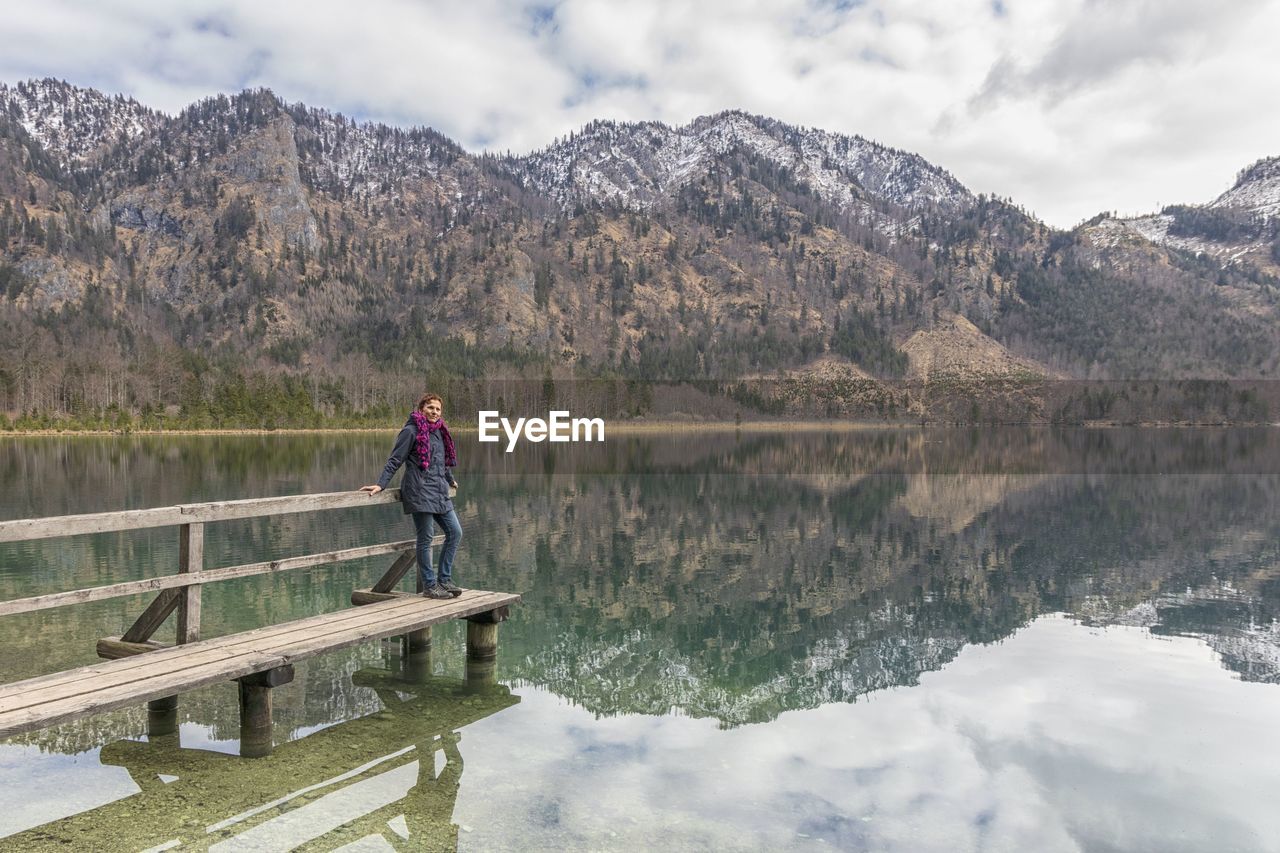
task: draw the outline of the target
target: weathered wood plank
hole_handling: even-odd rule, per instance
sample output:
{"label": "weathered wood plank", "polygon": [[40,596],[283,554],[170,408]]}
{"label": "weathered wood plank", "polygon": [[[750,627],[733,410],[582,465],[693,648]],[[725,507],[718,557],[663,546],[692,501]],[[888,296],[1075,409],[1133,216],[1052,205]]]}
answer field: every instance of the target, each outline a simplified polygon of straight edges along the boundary
{"label": "weathered wood plank", "polygon": [[[165,667],[171,657],[181,656],[190,663],[201,663],[219,653],[234,652],[236,646],[251,646],[256,643],[264,644],[281,635],[305,629],[308,623],[328,619],[335,628],[347,619],[357,618],[362,611],[351,609],[309,617],[291,622],[272,625],[207,640],[185,647],[167,646],[133,660],[131,664],[101,662],[6,684],[0,685],[0,710],[14,702],[13,694],[20,693],[25,689],[43,689],[57,685],[69,684],[107,672],[121,673],[133,667]],[[122,642],[122,638],[110,637],[104,640],[112,645]]]}
{"label": "weathered wood plank", "polygon": [[181,510],[176,507],[167,507],[65,516],[13,520],[0,522],[0,542],[19,541],[74,535],[156,527],[182,523]]}
{"label": "weathered wood plank", "polygon": [[[181,588],[177,611],[177,644],[187,644],[197,641],[200,636],[201,606],[201,588],[198,584]],[[190,575],[202,572],[204,561],[204,524],[194,523],[180,526],[179,575]]]}
{"label": "weathered wood plank", "polygon": [[[24,692],[58,690],[67,696],[90,689],[86,685],[99,678],[113,678],[119,681],[145,678],[175,666],[174,658],[181,658],[181,665],[193,666],[224,659],[281,641],[287,635],[314,630],[316,624],[326,624],[333,630],[341,629],[347,622],[359,620],[377,621],[378,615],[364,616],[368,609],[351,609],[316,616],[229,635],[184,646],[168,646],[128,660],[90,664],[79,668],[0,685],[0,711],[15,707],[24,707],[34,696],[24,696]],[[109,647],[124,649],[138,644],[116,645],[125,642],[120,638],[104,638]]]}
{"label": "weathered wood plank", "polygon": [[401,597],[413,597],[418,594],[401,591],[377,592],[371,589],[358,589],[353,591],[350,600],[353,605],[360,606],[390,600],[394,600]]}
{"label": "weathered wood plank", "polygon": [[85,694],[79,694],[46,703],[39,703],[10,711],[0,709],[0,737],[73,720],[96,713],[136,704],[250,674],[260,670],[284,665],[287,661],[279,655],[262,652],[254,652],[237,656],[223,663],[194,667],[180,674],[171,671],[135,682],[107,687]]}
{"label": "weathered wood plank", "polygon": [[122,641],[132,643],[141,643],[147,641],[161,626],[177,606],[181,595],[181,589],[165,589],[155,598],[122,636]]}
{"label": "weathered wood plank", "polygon": [[[429,599],[391,601],[354,610],[357,614],[381,613],[383,617],[367,623],[358,621],[340,631],[317,634],[314,630],[304,632],[268,649],[256,649],[228,660],[216,661],[197,666],[187,666],[179,654],[168,671],[124,683],[111,683],[105,678],[100,689],[10,710],[0,703],[0,738],[14,734],[161,697],[280,666],[318,654],[385,637],[397,635],[518,601],[520,596],[504,593],[476,593],[474,597],[440,601]],[[144,659],[168,654],[173,650],[167,649],[113,663],[120,667]],[[202,642],[183,647],[172,647],[184,655],[200,649]],[[19,696],[28,696],[32,690],[20,691]],[[108,668],[112,663],[95,665]]]}
{"label": "weathered wood plank", "polygon": [[96,651],[99,657],[111,660],[124,658],[159,650],[168,647],[168,645],[153,641],[141,643],[132,643],[116,637],[107,637],[99,640],[96,646]]}
{"label": "weathered wood plank", "polygon": [[[0,738],[16,732],[9,725],[23,723],[25,730],[51,724],[42,720],[51,717],[57,722],[185,691],[217,682],[287,665],[296,660],[370,640],[393,635],[427,624],[434,624],[454,617],[439,607],[432,607],[427,600],[419,600],[417,612],[402,611],[393,618],[357,621],[338,632],[317,634],[314,629],[283,638],[266,648],[244,648],[235,653],[196,664],[183,660],[170,660],[168,666],[140,673],[136,670],[124,673],[123,679],[116,673],[104,672],[91,682],[37,691],[40,695],[34,697],[29,690],[0,704]],[[492,606],[492,601],[507,601],[505,594],[493,593],[489,603],[477,601],[474,607]],[[124,664],[162,654],[157,652],[117,662]],[[196,649],[198,644],[172,649]]]}
{"label": "weathered wood plank", "polygon": [[348,628],[399,620],[408,614],[415,618],[425,612],[428,618],[437,622],[465,616],[510,602],[511,593],[477,592],[467,606],[457,606],[458,599],[440,601],[412,596],[370,607],[348,609],[181,646],[171,646],[123,660],[108,661],[0,686],[0,714],[13,709],[31,706],[39,701],[69,697],[117,684],[143,680],[172,669],[229,661],[238,656],[296,641],[336,634]]}
{"label": "weathered wood plank", "polygon": [[[287,571],[331,563],[399,552],[415,548],[415,540],[402,541],[366,546],[202,571],[197,577],[178,574],[64,592],[52,593],[0,602],[0,616],[45,609],[79,603],[161,590],[172,590],[191,585],[210,583],[261,574]],[[442,542],[444,537],[440,535],[432,539]]]}
{"label": "weathered wood plank", "polygon": [[400,493],[398,489],[389,489],[372,496],[364,492],[341,492],[201,503],[155,508],[4,521],[0,522],[0,542],[19,541],[203,522],[211,522],[290,513],[338,509],[398,502]]}
{"label": "weathered wood plank", "polygon": [[389,489],[374,495],[359,491],[349,491],[189,504],[178,506],[185,521],[211,522],[292,513],[329,510],[367,506],[373,504],[394,503],[399,501],[399,489]]}
{"label": "weathered wood plank", "polygon": [[[390,592],[395,588],[409,568],[416,563],[416,549],[398,557],[384,574],[372,587],[372,592],[383,593]],[[443,542],[444,536],[433,537],[432,545],[437,544],[437,540]]]}

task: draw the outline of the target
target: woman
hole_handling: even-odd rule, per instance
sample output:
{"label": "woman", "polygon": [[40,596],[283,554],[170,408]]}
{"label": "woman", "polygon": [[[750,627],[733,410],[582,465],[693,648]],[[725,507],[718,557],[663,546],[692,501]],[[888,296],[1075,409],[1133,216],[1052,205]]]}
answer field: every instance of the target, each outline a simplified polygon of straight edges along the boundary
{"label": "woman", "polygon": [[[421,398],[397,437],[393,450],[377,483],[361,488],[372,496],[385,488],[403,463],[407,467],[400,488],[405,513],[412,514],[416,530],[416,549],[423,595],[437,600],[460,596],[463,590],[452,583],[452,564],[463,533],[450,497],[450,488],[456,490],[457,484],[450,469],[456,465],[456,452],[450,433],[442,417],[443,404],[440,396],[428,393]],[[438,580],[432,566],[431,544],[433,519],[442,529],[446,537],[441,556]]]}

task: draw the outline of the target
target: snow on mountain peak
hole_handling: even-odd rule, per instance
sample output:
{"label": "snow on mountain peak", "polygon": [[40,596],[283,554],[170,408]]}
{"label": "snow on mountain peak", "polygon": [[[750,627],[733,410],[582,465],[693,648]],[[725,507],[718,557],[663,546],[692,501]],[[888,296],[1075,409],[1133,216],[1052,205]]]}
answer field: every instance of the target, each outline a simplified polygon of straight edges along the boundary
{"label": "snow on mountain peak", "polygon": [[[648,208],[712,171],[720,160],[740,154],[841,208],[866,207],[870,196],[905,208],[926,205],[957,207],[972,201],[973,195],[948,173],[912,153],[888,148],[860,137],[801,127],[730,109],[675,128],[657,121],[626,123],[596,120],[571,136],[527,156],[501,158],[497,168],[564,209],[579,203],[607,202],[638,209]],[[351,121],[321,109],[286,104],[266,89],[206,99],[171,117],[119,95],[112,96],[49,78],[0,85],[0,105],[55,157],[74,168],[113,148],[127,159],[137,159],[139,150],[150,151],[155,164],[179,169],[188,157],[166,142],[161,130],[184,135],[197,158],[225,149],[227,137],[288,116],[294,120],[301,165],[307,181],[358,197],[394,190],[407,179],[440,180],[452,163],[469,160],[456,143],[427,128],[402,129]],[[137,143],[121,150],[120,142]]]}
{"label": "snow on mountain peak", "polygon": [[949,174],[914,154],[890,149],[859,137],[794,126],[735,110],[697,118],[685,126],[674,128],[659,122],[625,123],[602,121],[590,123],[580,132],[528,156],[508,159],[507,166],[527,184],[565,206],[589,200],[608,201],[643,209],[709,171],[718,158],[738,151],[787,169],[795,180],[806,183],[820,196],[845,208],[854,203],[863,191],[899,205],[910,206],[928,203],[954,207],[972,200],[972,194]]}
{"label": "snow on mountain peak", "polygon": [[70,165],[80,164],[105,146],[144,135],[168,120],[164,115],[121,95],[110,96],[93,89],[80,88],[52,78],[19,82],[13,86],[0,82],[0,109],[5,109],[48,151]]}
{"label": "snow on mountain peak", "polygon": [[1266,219],[1280,216],[1280,157],[1263,158],[1241,171],[1234,186],[1209,204],[1210,208],[1229,207],[1249,210]]}

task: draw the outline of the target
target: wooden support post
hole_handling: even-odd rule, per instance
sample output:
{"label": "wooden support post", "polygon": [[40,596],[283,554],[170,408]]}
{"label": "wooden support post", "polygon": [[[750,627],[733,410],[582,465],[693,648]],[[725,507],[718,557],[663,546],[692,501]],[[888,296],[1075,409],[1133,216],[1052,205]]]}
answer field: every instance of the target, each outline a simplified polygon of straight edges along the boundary
{"label": "wooden support post", "polygon": [[496,675],[496,659],[478,660],[467,657],[465,668],[464,692],[471,694],[484,693],[497,684]]}
{"label": "wooden support post", "polygon": [[[109,646],[104,651],[103,640],[98,643],[98,655],[105,657],[120,657],[141,651],[140,646],[150,644],[150,638],[174,610],[178,610],[177,643],[185,644],[199,639],[201,586],[164,589],[113,647]],[[179,573],[200,572],[203,567],[203,523],[181,525],[179,544]],[[172,716],[176,728],[176,708],[177,696],[152,701],[149,705],[150,710],[158,702],[172,702],[172,707],[166,705],[166,712]]]}
{"label": "wooden support post", "polygon": [[[373,593],[392,593],[411,567],[415,566],[417,561],[416,545],[400,555],[383,575],[372,587],[369,591]],[[443,543],[444,539],[443,533],[432,537],[431,543],[432,547]],[[417,592],[421,592],[421,581],[420,574],[415,572]],[[357,604],[370,603],[367,601],[356,601],[353,594],[353,603]]]}
{"label": "wooden support post", "polygon": [[419,630],[404,635],[404,645],[406,654],[411,655],[430,652],[432,648],[432,629],[430,625]]}
{"label": "wooden support post", "polygon": [[241,717],[240,734],[240,754],[245,757],[262,757],[270,754],[273,747],[272,689],[292,681],[295,673],[293,665],[286,665],[238,679]]}
{"label": "wooden support post", "polygon": [[[193,641],[199,637],[200,607],[200,586],[167,589],[161,592],[120,639],[129,643],[143,643],[148,641],[175,609],[179,609],[178,640],[180,644]],[[201,571],[203,567],[203,524],[195,523],[181,526],[179,545],[179,574]]]}
{"label": "wooden support post", "polygon": [[123,642],[136,643],[142,643],[148,641],[173,611],[180,600],[181,590],[175,588],[165,590],[159,594],[126,632],[120,638]]}
{"label": "wooden support post", "polygon": [[[177,695],[149,701],[147,733],[149,740],[176,734],[178,730]],[[166,645],[153,641],[130,643],[116,637],[107,637],[99,640],[96,645],[96,650],[99,657],[110,660],[133,656],[168,647]]]}
{"label": "wooden support post", "polygon": [[403,652],[400,669],[400,678],[411,683],[421,683],[433,674],[432,630],[430,626],[402,636],[402,648]]}
{"label": "wooden support post", "polygon": [[505,605],[467,617],[467,642],[465,686],[468,692],[480,692],[496,683],[496,662],[498,631],[499,624],[509,618],[509,607]]}
{"label": "wooden support post", "polygon": [[239,695],[241,715],[240,738],[240,754],[244,757],[264,757],[271,753],[273,746],[273,734],[271,688],[263,686],[247,684],[241,681],[239,687]]}
{"label": "wooden support post", "polygon": [[498,623],[492,623],[488,624],[474,621],[468,621],[467,628],[467,660],[489,661],[496,660],[498,632]]}
{"label": "wooden support post", "polygon": [[[351,600],[354,605],[361,605],[373,603],[410,593],[398,592],[396,588],[410,568],[416,565],[417,554],[416,547],[404,552],[396,559],[380,579],[370,589],[359,589],[352,592]],[[420,574],[415,572],[417,592],[422,592]],[[432,546],[443,542],[443,535],[438,535],[432,538]]]}
{"label": "wooden support post", "polygon": [[400,555],[382,577],[372,587],[372,592],[383,593],[389,593],[397,586],[409,567],[413,565],[416,559],[416,553],[413,549]]}
{"label": "wooden support post", "polygon": [[178,732],[177,696],[168,696],[148,702],[148,718],[147,735],[149,740],[172,735]]}
{"label": "wooden support post", "polygon": [[[200,635],[201,607],[201,586],[196,585],[179,588],[180,598],[178,605],[177,644],[184,644],[197,641]],[[204,524],[194,523],[180,526],[179,573],[184,574],[202,572],[204,559]]]}

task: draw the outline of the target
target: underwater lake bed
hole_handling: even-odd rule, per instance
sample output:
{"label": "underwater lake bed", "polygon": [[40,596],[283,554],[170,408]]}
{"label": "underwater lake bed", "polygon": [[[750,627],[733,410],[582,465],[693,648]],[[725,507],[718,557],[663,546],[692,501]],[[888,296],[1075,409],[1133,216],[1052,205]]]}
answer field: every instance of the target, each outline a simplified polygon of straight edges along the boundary
{"label": "underwater lake bed", "polygon": [[[592,445],[522,445],[516,454],[460,435],[457,510],[465,533],[454,575],[461,585],[522,595],[499,632],[497,669],[483,685],[468,676],[463,625],[437,626],[431,655],[410,667],[396,641],[369,643],[299,663],[295,682],[275,689],[275,749],[268,758],[241,759],[235,684],[220,684],[181,695],[178,735],[148,740],[145,704],[0,741],[0,849],[502,849],[1125,850],[1280,850],[1280,727],[1280,433],[1267,429],[988,429],[639,433]],[[391,434],[51,437],[0,439],[0,520],[357,488],[375,479],[390,448]],[[171,574],[179,556],[176,528],[0,544],[0,600]],[[204,586],[203,632],[207,638],[341,609],[387,568],[387,556]],[[208,524],[204,565],[215,567],[409,538],[413,527],[396,505]],[[131,596],[0,618],[0,683],[92,663],[97,639],[123,631],[151,598]]]}

